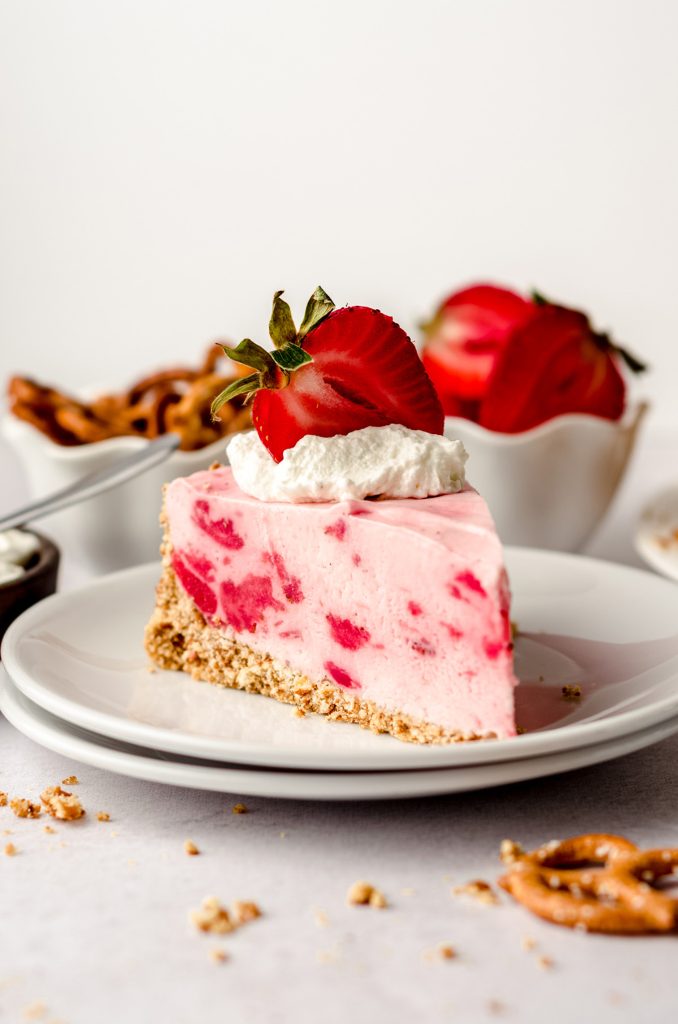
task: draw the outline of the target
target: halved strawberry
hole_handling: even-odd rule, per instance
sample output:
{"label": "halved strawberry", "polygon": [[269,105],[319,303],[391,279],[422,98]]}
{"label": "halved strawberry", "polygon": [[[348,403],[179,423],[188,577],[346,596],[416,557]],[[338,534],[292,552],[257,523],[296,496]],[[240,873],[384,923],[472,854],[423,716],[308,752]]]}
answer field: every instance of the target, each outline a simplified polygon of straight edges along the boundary
{"label": "halved strawberry", "polygon": [[275,460],[280,462],[285,451],[306,435],[332,436],[367,427],[395,423],[433,433],[442,434],[444,417],[442,408],[410,338],[391,318],[380,311],[360,306],[337,309],[322,288],[317,288],[307,305],[302,324],[297,333],[288,304],[281,297],[283,292],[275,292],[269,329],[275,348],[269,352],[247,339],[233,349],[223,348],[228,356],[255,369],[252,375],[233,383],[215,399],[212,408],[214,414],[223,403],[238,394],[255,394],[252,410],[253,423],[261,439]]}
{"label": "halved strawberry", "polygon": [[438,393],[446,414],[477,418],[478,403],[484,396],[488,381],[496,361],[512,331],[526,321],[534,311],[533,304],[511,290],[488,284],[478,284],[451,294],[440,306],[431,321],[424,326],[425,340],[422,359]]}
{"label": "halved strawberry", "polygon": [[615,345],[607,335],[594,332],[586,314],[550,303],[535,295],[535,314],[530,320],[514,331],[496,364],[480,409],[479,423],[489,429],[509,433],[524,431],[556,416],[569,413],[587,413],[613,420],[618,419],[624,411],[626,386],[618,365],[618,357],[622,358],[633,371],[638,372],[645,367],[625,350]]}

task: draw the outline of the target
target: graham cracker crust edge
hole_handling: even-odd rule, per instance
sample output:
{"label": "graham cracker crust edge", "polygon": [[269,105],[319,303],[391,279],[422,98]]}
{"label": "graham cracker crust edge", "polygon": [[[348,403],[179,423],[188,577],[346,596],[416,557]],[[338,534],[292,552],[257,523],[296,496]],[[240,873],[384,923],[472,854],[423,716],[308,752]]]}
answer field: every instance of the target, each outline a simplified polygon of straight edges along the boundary
{"label": "graham cracker crust edge", "polygon": [[194,679],[220,686],[260,694],[297,707],[304,713],[316,713],[332,720],[355,724],[376,733],[386,733],[401,741],[422,744],[445,744],[494,738],[494,734],[481,735],[447,730],[439,725],[417,720],[400,712],[390,712],[325,679],[315,682],[273,658],[254,650],[226,630],[209,625],[178,583],[169,561],[169,543],[162,545],[165,562],[157,590],[157,605],[145,630],[145,648],[152,661],[163,669],[184,671]]}

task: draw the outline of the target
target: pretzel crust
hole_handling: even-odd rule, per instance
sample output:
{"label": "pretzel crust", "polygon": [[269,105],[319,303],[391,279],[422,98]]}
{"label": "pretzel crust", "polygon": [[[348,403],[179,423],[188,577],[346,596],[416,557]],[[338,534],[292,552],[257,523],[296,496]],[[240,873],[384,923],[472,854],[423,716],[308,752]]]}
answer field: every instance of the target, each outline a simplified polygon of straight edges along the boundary
{"label": "pretzel crust", "polygon": [[654,883],[678,869],[678,849],[661,849],[642,851],[624,837],[605,834],[588,834],[548,843],[530,852],[519,854],[498,883],[516,899],[541,918],[566,927],[595,932],[618,934],[635,934],[672,931],[678,923],[678,900],[653,887]]}

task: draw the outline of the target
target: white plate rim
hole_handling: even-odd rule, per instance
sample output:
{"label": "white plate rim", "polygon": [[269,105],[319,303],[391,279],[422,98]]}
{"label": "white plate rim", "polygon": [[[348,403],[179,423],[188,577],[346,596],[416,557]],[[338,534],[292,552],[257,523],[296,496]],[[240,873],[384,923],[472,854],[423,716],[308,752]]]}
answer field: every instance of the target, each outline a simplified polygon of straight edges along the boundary
{"label": "white plate rim", "polygon": [[[2,662],[18,689],[34,703],[54,715],[87,730],[113,739],[184,756],[235,762],[257,766],[382,771],[406,771],[417,768],[453,767],[524,759],[595,744],[638,731],[678,715],[678,684],[675,694],[644,706],[586,722],[559,726],[509,739],[442,746],[409,746],[408,763],[404,764],[402,750],[381,750],[372,754],[351,752],[348,759],[334,753],[320,765],[318,752],[302,752],[293,747],[276,746],[272,754],[262,753],[260,746],[232,740],[221,741],[146,724],[87,707],[51,691],[23,668],[18,649],[22,636],[50,614],[52,608],[76,603],[84,597],[136,575],[151,591],[160,573],[160,564],[152,562],[107,574],[80,587],[50,596],[27,610],[12,623],[4,637],[1,653]],[[575,561],[596,571],[617,572],[631,578],[637,575],[667,589],[678,602],[678,592],[670,581],[641,569],[580,555],[530,548],[505,546],[507,556],[522,558],[544,558],[563,563]]]}
{"label": "white plate rim", "polygon": [[69,724],[31,702],[12,682],[7,673],[0,670],[0,711],[16,729],[33,741],[60,755],[94,767],[147,782],[265,798],[323,801],[402,799],[438,796],[504,786],[551,776],[608,761],[661,741],[678,731],[678,716],[637,732],[583,748],[497,764],[471,765],[460,768],[438,768],[393,772],[304,772],[241,767],[179,763],[167,758],[158,758],[99,744],[96,734],[83,736],[73,732]]}

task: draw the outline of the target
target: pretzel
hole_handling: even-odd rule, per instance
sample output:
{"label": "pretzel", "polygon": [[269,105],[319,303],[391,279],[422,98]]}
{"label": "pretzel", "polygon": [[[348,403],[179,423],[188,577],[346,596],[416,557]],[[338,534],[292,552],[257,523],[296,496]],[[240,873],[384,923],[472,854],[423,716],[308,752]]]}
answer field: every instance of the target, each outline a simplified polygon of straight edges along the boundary
{"label": "pretzel", "polygon": [[[27,378],[15,377],[9,381],[8,392],[12,414],[34,426],[57,444],[69,446],[92,443],[114,437],[131,435],[152,439],[167,432],[178,432],[183,450],[201,449],[226,435],[251,425],[250,411],[241,397],[222,406],[217,421],[212,420],[210,408],[213,397],[244,369],[227,360],[219,347],[213,344],[207,351],[199,368],[180,366],[159,370],[142,378],[124,392],[102,395],[87,403]],[[221,359],[227,362],[229,373],[219,373],[217,369]]]}
{"label": "pretzel", "polygon": [[671,874],[678,868],[678,849],[662,849],[642,851],[624,837],[602,834],[590,834],[548,843],[531,852],[517,854],[499,884],[517,900],[543,919],[568,927],[593,932],[635,934],[672,931],[678,923],[678,900],[653,886],[658,880]]}

